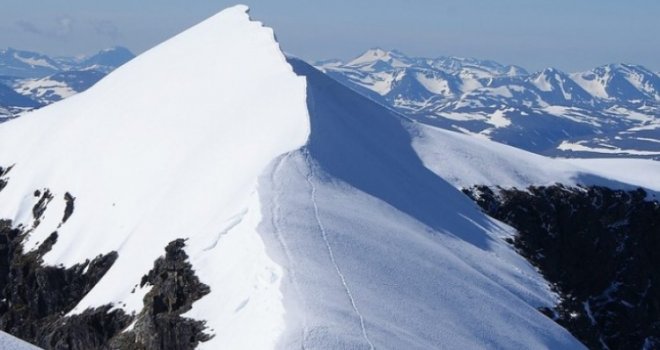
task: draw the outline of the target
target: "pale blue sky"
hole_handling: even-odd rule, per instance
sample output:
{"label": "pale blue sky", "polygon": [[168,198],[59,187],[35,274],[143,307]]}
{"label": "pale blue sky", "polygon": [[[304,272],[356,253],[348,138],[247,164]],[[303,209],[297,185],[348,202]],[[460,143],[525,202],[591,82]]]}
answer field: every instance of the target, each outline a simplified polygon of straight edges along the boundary
{"label": "pale blue sky", "polygon": [[[570,72],[612,62],[638,63],[660,71],[660,1],[656,0],[334,0],[255,0],[242,2],[251,7],[253,17],[274,28],[285,50],[308,60],[332,58],[350,58],[371,47],[396,48],[411,55],[430,56],[452,55],[494,59],[503,63],[517,64],[532,70],[553,66]],[[60,55],[88,53],[113,45],[121,45],[139,53],[220,10],[238,2],[221,0],[115,0],[111,1],[69,0],[0,0],[0,47],[13,47]]]}

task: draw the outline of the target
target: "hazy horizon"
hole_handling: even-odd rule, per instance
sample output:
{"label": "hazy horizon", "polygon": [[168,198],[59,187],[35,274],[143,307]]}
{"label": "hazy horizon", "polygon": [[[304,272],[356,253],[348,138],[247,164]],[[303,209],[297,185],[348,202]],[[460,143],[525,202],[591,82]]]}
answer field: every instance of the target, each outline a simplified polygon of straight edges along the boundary
{"label": "hazy horizon", "polygon": [[[562,0],[549,3],[537,1],[505,0],[495,3],[484,0],[454,1],[396,0],[383,4],[374,0],[364,0],[357,3],[346,0],[331,2],[286,0],[275,2],[263,0],[249,2],[252,17],[273,28],[285,52],[310,61],[333,59],[348,60],[373,47],[399,50],[411,56],[428,57],[451,56],[490,59],[501,63],[518,65],[532,71],[553,67],[569,72],[584,70],[610,63],[630,63],[643,65],[654,71],[660,71],[660,26],[654,15],[660,12],[660,3],[649,0],[635,0],[624,3],[588,0],[578,3]],[[34,0],[5,0],[0,18],[0,46],[40,52],[56,56],[73,56],[92,53],[111,46],[123,46],[138,54],[237,2],[231,1],[199,0],[191,3],[175,0],[146,0],[139,3],[123,0],[107,3],[89,3],[82,0],[56,0],[45,3]]]}

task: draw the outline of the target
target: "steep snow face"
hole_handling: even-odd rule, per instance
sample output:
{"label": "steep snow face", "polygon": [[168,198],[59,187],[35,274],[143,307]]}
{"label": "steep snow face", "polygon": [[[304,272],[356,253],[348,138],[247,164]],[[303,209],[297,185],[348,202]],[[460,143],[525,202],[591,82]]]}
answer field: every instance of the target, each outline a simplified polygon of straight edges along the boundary
{"label": "steep snow face", "polygon": [[539,275],[502,240],[512,233],[511,229],[488,218],[456,189],[424,167],[411,145],[412,139],[405,126],[410,124],[395,113],[360,96],[300,61],[292,60],[295,71],[307,78],[311,133],[306,147],[281,157],[262,177],[260,187],[264,220],[260,230],[270,254],[287,272],[282,288],[288,324],[278,348],[335,349],[339,348],[390,349],[473,348],[583,348],[567,332],[537,311],[535,307],[554,303],[554,297]]}
{"label": "steep snow face", "polygon": [[[168,243],[176,238],[190,238],[187,250],[202,279],[214,293],[210,303],[196,312],[196,316],[209,321],[209,327],[220,333],[224,324],[236,324],[244,338],[264,348],[279,335],[283,310],[278,305],[278,269],[266,256],[255,230],[259,217],[259,206],[254,204],[254,193],[258,176],[275,157],[304,144],[309,132],[309,120],[305,102],[305,79],[295,75],[282,54],[271,30],[249,20],[246,7],[239,6],[226,10],[149,51],[112,73],[86,92],[0,125],[0,163],[5,167],[13,165],[8,185],[0,194],[0,217],[14,220],[16,225],[32,226],[33,191],[48,188],[54,195],[39,225],[29,236],[28,249],[54,231],[59,233],[58,242],[45,258],[45,263],[70,265],[109,251],[117,251],[120,257],[102,280],[72,312],[112,302],[131,311],[141,307],[144,290],[132,291]],[[268,294],[268,307],[245,307],[242,312],[232,303],[257,299]],[[65,192],[76,197],[74,214],[60,227],[65,207]],[[237,224],[242,230],[221,243],[217,242],[224,231]],[[251,226],[238,225],[244,218]]]}

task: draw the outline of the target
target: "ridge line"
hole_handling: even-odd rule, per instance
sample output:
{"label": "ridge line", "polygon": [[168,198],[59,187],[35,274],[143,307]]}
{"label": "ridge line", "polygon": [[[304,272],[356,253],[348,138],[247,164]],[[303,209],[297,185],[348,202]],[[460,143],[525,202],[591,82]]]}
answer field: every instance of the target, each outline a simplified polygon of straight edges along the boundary
{"label": "ridge line", "polygon": [[330,259],[340,279],[346,294],[356,315],[358,316],[363,337],[368,344],[371,350],[375,350],[375,347],[369,338],[366,330],[365,321],[363,316],[358,309],[354,298],[343,273],[338,265],[331,246],[329,242],[325,228],[321,221],[318,206],[316,200],[316,187],[312,181],[314,174],[313,165],[310,159],[308,150],[306,148],[304,151],[305,160],[309,168],[309,172],[306,179],[311,189],[310,195],[316,221],[321,233],[322,238],[328,251]]}
{"label": "ridge line", "polygon": [[[286,270],[288,271],[288,277],[293,285],[297,295],[304,308],[307,309],[307,305],[300,288],[295,272],[292,254],[282,234],[278,225],[280,217],[280,198],[282,191],[281,187],[276,184],[276,179],[285,160],[290,156],[290,152],[287,152],[279,157],[278,161],[270,175],[270,180],[274,193],[272,201],[273,205],[271,208],[271,224],[276,237],[282,248],[289,266]],[[301,349],[306,350],[306,345],[307,335],[309,334],[306,313],[302,311],[302,326]]]}

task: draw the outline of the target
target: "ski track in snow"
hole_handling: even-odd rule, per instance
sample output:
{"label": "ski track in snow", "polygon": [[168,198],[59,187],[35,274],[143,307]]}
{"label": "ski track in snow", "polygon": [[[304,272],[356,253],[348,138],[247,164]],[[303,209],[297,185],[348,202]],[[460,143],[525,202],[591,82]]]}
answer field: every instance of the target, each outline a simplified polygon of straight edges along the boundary
{"label": "ski track in snow", "polygon": [[351,304],[352,308],[359,319],[363,337],[368,344],[371,350],[375,350],[375,347],[369,338],[366,329],[364,318],[358,309],[355,300],[344,276],[335,258],[334,253],[328,239],[325,228],[321,221],[318,206],[316,200],[316,187],[312,180],[314,176],[314,165],[310,158],[309,152],[305,149],[304,152],[307,165],[309,169],[306,179],[311,189],[310,196],[314,211],[314,215],[322,237],[328,252],[332,265],[333,265],[342,284],[345,292]]}
{"label": "ski track in snow", "polygon": [[[306,311],[307,307],[306,302],[297,279],[294,266],[294,260],[290,250],[279,228],[280,213],[281,211],[280,198],[283,191],[281,185],[277,185],[276,180],[280,171],[282,166],[289,157],[291,153],[286,153],[280,157],[276,165],[271,173],[271,177],[270,182],[273,187],[274,194],[273,197],[273,204],[271,208],[271,222],[275,235],[281,246],[285,254],[288,267],[286,267],[289,278],[294,287],[296,293],[301,304]],[[306,346],[307,335],[309,334],[307,317],[305,312],[302,312],[302,327],[301,348],[305,350]]]}
{"label": "ski track in snow", "polygon": [[222,230],[217,234],[216,238],[212,244],[208,247],[203,249],[203,251],[208,251],[214,249],[217,245],[221,238],[229,233],[232,229],[240,224],[248,212],[247,208],[240,213],[232,217],[228,220],[228,224],[226,228]]}

